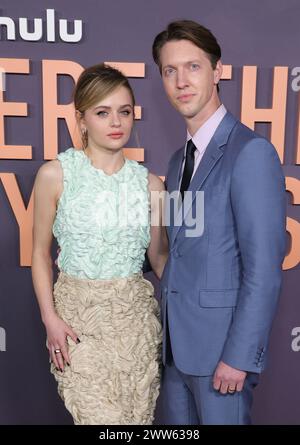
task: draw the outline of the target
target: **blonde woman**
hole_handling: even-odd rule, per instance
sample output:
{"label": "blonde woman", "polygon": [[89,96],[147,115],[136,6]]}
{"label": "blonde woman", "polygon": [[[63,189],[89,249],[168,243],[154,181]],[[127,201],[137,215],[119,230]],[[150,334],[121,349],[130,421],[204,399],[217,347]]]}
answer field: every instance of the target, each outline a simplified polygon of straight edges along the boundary
{"label": "blonde woman", "polygon": [[[134,95],[126,77],[116,69],[100,64],[86,69],[81,75],[74,90],[74,102],[77,120],[82,136],[83,150],[69,148],[54,160],[43,165],[38,172],[35,185],[34,239],[32,268],[33,282],[47,334],[47,344],[52,362],[51,369],[58,383],[58,390],[76,424],[151,424],[159,389],[160,369],[161,330],[158,305],[154,297],[152,284],[142,277],[142,268],[146,250],[154,273],[160,278],[167,258],[167,239],[161,216],[161,201],[151,197],[165,189],[162,181],[137,162],[124,158],[122,149],[129,139],[134,121]],[[60,246],[58,261],[60,273],[53,292],[52,260],[50,253],[53,232]],[[150,220],[159,221],[156,225],[150,224]]]}

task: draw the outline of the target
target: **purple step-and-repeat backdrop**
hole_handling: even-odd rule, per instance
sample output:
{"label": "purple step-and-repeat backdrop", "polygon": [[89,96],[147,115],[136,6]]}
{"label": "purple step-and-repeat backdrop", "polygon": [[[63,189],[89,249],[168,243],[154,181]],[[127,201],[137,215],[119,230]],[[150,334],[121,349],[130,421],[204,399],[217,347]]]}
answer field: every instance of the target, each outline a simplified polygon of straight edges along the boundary
{"label": "purple step-and-repeat backdrop", "polygon": [[72,424],[71,420],[56,392],[56,384],[50,374],[44,332],[32,287],[30,266],[32,207],[31,194],[35,175],[39,166],[75,141],[73,111],[69,104],[74,80],[82,68],[103,61],[114,63],[126,72],[136,93],[138,117],[127,155],[144,163],[153,173],[164,177],[170,155],[183,144],[185,137],[185,124],[167,102],[157,68],[152,61],[151,47],[154,36],[172,20],[184,18],[194,19],[212,30],[222,46],[225,73],[221,85],[221,99],[231,112],[273,142],[279,152],[287,179],[289,251],[285,261],[282,297],[272,333],[268,367],[255,393],[253,420],[255,424],[300,424],[299,354],[300,348],[300,302],[299,295],[300,273],[300,135],[299,115],[300,61],[298,54],[300,5],[298,0],[253,0],[249,2],[237,0],[153,0],[69,1],[50,0],[34,1],[2,0],[0,10],[0,281],[0,424]]}

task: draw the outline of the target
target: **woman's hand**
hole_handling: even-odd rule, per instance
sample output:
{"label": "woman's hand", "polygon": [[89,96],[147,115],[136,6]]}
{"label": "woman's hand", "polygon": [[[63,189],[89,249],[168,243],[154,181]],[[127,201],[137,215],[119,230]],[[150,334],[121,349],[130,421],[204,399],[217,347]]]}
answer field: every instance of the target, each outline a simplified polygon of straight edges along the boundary
{"label": "woman's hand", "polygon": [[57,314],[53,314],[44,322],[46,327],[47,335],[47,345],[51,359],[57,369],[64,370],[65,363],[70,365],[70,359],[68,351],[67,340],[68,336],[72,338],[75,343],[79,343],[80,341],[77,335],[68,324],[63,321]]}

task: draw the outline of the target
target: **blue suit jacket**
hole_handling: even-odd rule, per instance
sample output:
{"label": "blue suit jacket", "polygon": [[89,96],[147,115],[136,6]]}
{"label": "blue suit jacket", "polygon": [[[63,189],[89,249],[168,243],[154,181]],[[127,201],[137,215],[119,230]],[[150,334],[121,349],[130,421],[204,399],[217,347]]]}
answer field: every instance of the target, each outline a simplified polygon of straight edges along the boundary
{"label": "blue suit jacket", "polygon": [[[188,205],[187,218],[195,208],[195,193],[200,190],[204,191],[204,230],[201,236],[187,237],[185,220],[181,226],[176,226],[172,217],[168,232],[170,247],[170,255],[162,277],[162,312],[164,326],[168,325],[175,365],[184,373],[201,376],[212,375],[220,359],[234,368],[259,373],[264,367],[264,361],[268,340],[281,286],[282,265],[286,247],[286,211],[285,182],[277,152],[271,144],[238,121],[228,111],[210,142],[188,189],[193,193],[193,201]],[[178,189],[184,151],[181,147],[170,160],[167,177],[167,188],[170,193]],[[167,345],[165,328],[164,332],[163,359],[165,363]]]}

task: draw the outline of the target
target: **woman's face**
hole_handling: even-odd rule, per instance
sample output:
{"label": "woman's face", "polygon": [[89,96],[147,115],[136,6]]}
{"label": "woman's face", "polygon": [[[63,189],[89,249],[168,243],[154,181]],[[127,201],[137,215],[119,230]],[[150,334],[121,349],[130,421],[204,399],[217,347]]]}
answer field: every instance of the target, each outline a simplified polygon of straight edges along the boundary
{"label": "woman's face", "polygon": [[128,142],[131,132],[134,119],[134,112],[131,95],[126,87],[122,86],[115,90],[105,98],[84,112],[84,115],[80,122],[81,131],[87,128],[88,136],[88,147],[100,148],[111,151],[116,151],[122,148]]}

